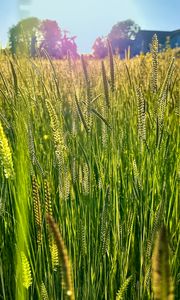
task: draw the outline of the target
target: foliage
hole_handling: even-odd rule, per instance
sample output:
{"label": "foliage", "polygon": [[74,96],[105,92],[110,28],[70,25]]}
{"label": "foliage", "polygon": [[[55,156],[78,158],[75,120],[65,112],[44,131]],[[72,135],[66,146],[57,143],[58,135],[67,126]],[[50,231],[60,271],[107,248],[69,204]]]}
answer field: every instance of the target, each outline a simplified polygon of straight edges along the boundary
{"label": "foliage", "polygon": [[139,25],[138,25],[133,21],[130,19],[127,20],[119,22],[113,26],[109,34],[108,35],[108,39],[110,40],[114,53],[118,48],[118,51],[125,51],[134,39],[135,39],[136,35],[140,29]]}
{"label": "foliage", "polygon": [[9,31],[9,42],[11,53],[15,55],[16,54],[26,54],[34,57],[35,53],[36,39],[38,35],[38,31],[40,23],[40,20],[36,18],[32,17],[30,18],[24,19],[18,22],[17,25],[11,27]]}
{"label": "foliage", "polygon": [[[97,60],[88,60],[86,56],[73,61],[71,54],[67,60],[53,61],[49,58],[32,60],[24,57],[14,59],[12,63],[9,56],[0,55],[0,141],[0,163],[0,298],[9,300],[42,299],[63,299],[74,298],[78,300],[139,299],[150,300],[164,291],[178,300],[180,293],[179,283],[180,273],[179,269],[180,261],[179,251],[180,239],[179,213],[180,207],[178,190],[180,177],[179,162],[179,71],[180,60],[172,58],[175,52],[171,50],[159,54],[156,50],[156,40],[151,53],[122,61],[112,54],[111,46],[109,42],[109,57],[103,61]],[[163,282],[167,282],[165,290],[161,280],[163,275]],[[5,167],[9,173],[14,176],[6,176]],[[168,279],[172,278],[173,290]]]}
{"label": "foliage", "polygon": [[93,50],[93,54],[95,58],[99,58],[102,59],[106,57],[108,53],[107,42],[108,41],[104,38],[98,37],[95,41],[92,48]]}
{"label": "foliage", "polygon": [[71,37],[67,35],[67,31],[62,32],[57,22],[52,20],[45,20],[41,21],[36,18],[28,18],[21,21],[16,25],[11,27],[9,31],[9,42],[10,50],[13,55],[24,55],[34,57],[38,56],[47,57],[47,55],[52,58],[61,59],[67,57],[68,50],[73,58],[78,58],[77,47],[75,42],[76,36]]}
{"label": "foliage", "polygon": [[108,37],[110,41],[122,39],[135,39],[136,35],[140,29],[139,25],[138,25],[133,21],[129,19],[124,21],[119,22],[113,26],[108,36]]}
{"label": "foliage", "polygon": [[68,52],[69,52],[72,58],[77,58],[79,56],[77,52],[77,46],[75,42],[76,36],[70,37],[68,37],[66,32],[65,30],[64,34],[61,39],[61,57],[66,58],[67,58],[68,54]]}
{"label": "foliage", "polygon": [[60,58],[60,53],[61,35],[61,31],[56,21],[49,20],[45,20],[41,22],[40,30],[42,34],[42,38],[40,46],[40,53],[45,56],[45,53],[43,53],[43,50],[45,50],[47,54],[48,53],[50,57]]}

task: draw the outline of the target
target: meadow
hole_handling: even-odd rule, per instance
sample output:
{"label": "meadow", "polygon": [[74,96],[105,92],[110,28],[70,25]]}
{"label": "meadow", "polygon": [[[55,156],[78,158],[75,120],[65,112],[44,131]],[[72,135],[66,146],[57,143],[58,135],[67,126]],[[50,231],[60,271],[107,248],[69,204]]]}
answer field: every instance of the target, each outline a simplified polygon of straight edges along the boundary
{"label": "meadow", "polygon": [[34,59],[13,57],[4,54],[0,54],[0,243],[0,299],[8,300],[41,299],[117,300],[124,299],[180,299],[180,203],[178,197],[178,188],[180,177],[179,152],[180,61],[173,49],[157,54],[157,41],[154,39],[151,53],[130,59],[120,60],[118,56],[113,56],[109,45],[109,57],[103,61],[88,59],[83,56],[77,60],[72,60],[70,54],[66,60],[60,61],[38,58]]}

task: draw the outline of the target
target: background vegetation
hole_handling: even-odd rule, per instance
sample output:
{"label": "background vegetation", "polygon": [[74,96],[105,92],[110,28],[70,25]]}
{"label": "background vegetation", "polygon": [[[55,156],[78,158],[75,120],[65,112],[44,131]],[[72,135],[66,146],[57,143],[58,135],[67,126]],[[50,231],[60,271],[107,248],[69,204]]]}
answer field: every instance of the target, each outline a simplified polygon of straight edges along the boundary
{"label": "background vegetation", "polygon": [[[9,33],[9,44],[8,49],[12,55],[21,56],[21,57],[25,55],[30,57],[34,57],[41,56],[46,57],[44,50],[51,58],[58,59],[62,59],[67,57],[68,50],[71,54],[71,57],[75,58],[79,57],[75,40],[76,40],[76,36],[70,37],[68,30],[64,30],[60,28],[57,22],[52,20],[40,20],[34,17],[30,17],[20,21],[15,25],[10,28]],[[108,38],[111,43],[114,54],[120,47],[123,52],[128,48],[127,43],[133,39],[135,39],[136,35],[140,29],[140,28],[134,21],[130,20],[125,20],[114,25],[106,38],[98,37],[95,41],[92,47],[93,51],[93,58],[105,58],[108,54],[108,50],[106,40],[108,36]],[[122,40],[126,44],[122,45]]]}

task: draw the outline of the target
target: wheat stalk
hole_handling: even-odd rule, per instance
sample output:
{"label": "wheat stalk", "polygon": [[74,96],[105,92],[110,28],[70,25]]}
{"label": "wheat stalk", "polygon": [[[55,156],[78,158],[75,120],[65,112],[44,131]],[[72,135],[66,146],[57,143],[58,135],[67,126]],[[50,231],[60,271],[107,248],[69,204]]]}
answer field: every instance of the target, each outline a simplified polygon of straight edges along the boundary
{"label": "wheat stalk", "polygon": [[109,59],[110,71],[111,84],[111,88],[112,92],[114,91],[115,87],[115,77],[114,66],[113,53],[111,44],[109,40],[107,40],[108,50]]}
{"label": "wheat stalk", "polygon": [[109,108],[110,105],[109,100],[109,94],[108,87],[108,83],[105,67],[103,60],[101,63],[102,72],[103,86],[104,90],[104,94],[105,102],[108,108]]}
{"label": "wheat stalk", "polygon": [[72,275],[71,266],[67,251],[65,245],[58,228],[54,220],[51,216],[47,214],[46,216],[47,222],[48,222],[50,226],[58,249],[60,261],[61,261],[62,272],[63,274],[63,278],[62,282],[64,283],[63,287],[66,293],[67,298],[71,300],[75,300],[74,291],[72,280]]}
{"label": "wheat stalk", "polygon": [[39,193],[39,189],[36,177],[33,174],[32,179],[32,183],[33,199],[33,203],[34,213],[35,221],[37,232],[37,241],[38,245],[40,245],[42,240],[42,218],[41,205]]}
{"label": "wheat stalk", "polygon": [[157,92],[157,85],[158,69],[158,39],[156,34],[155,34],[152,39],[151,51],[152,59],[152,76],[151,80],[152,84],[152,92],[155,93]]}

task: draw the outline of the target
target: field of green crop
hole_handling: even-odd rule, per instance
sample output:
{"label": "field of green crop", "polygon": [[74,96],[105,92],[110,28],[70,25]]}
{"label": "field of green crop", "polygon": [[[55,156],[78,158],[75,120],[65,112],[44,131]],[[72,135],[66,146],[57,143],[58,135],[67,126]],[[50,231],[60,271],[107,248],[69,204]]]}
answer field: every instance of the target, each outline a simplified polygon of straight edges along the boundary
{"label": "field of green crop", "polygon": [[179,150],[180,68],[180,58],[173,58],[174,53],[170,50],[161,54],[157,54],[155,40],[152,53],[131,59],[120,60],[112,55],[109,46],[109,56],[104,62],[88,59],[82,56],[80,60],[73,61],[70,56],[65,61],[55,61],[40,59],[13,58],[3,54],[0,57],[0,253],[0,299],[8,300],[43,299],[109,300],[132,299],[180,299],[180,202],[178,198],[178,186],[180,178]]}

